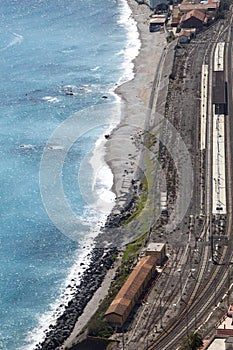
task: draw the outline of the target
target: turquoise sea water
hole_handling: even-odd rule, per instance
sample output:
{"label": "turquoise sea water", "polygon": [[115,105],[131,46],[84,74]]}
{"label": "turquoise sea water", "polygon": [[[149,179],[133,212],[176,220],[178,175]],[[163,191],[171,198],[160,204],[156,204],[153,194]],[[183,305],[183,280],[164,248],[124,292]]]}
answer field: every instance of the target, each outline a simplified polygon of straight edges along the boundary
{"label": "turquoise sea water", "polygon": [[[1,183],[0,198],[0,349],[14,350],[19,349],[31,349],[43,335],[43,331],[59,312],[56,306],[67,301],[70,296],[69,291],[64,292],[66,286],[77,281],[84,266],[80,267],[80,262],[87,261],[86,256],[91,246],[91,239],[104,215],[97,215],[93,208],[94,204],[88,199],[93,198],[94,179],[98,183],[97,196],[103,186],[106,197],[110,197],[109,210],[114,197],[109,191],[112,179],[110,172],[106,170],[104,180],[100,182],[93,176],[94,170],[89,166],[83,166],[83,159],[90,159],[97,144],[111,124],[119,119],[119,115],[111,115],[112,105],[118,103],[113,92],[115,85],[132,78],[132,59],[136,54],[139,47],[135,23],[129,20],[130,12],[124,0],[40,0],[8,0],[0,3],[0,75],[1,79],[0,100],[0,179]],[[41,160],[44,150],[49,147],[48,141],[54,131],[65,121],[74,115],[78,118],[77,127],[90,124],[89,111],[92,118],[98,118],[97,127],[81,135],[72,145],[66,155],[62,175],[63,190],[70,206],[88,228],[85,232],[77,230],[75,241],[66,236],[48,215],[48,210],[41,195],[40,182],[40,172]],[[56,157],[60,150],[59,143],[50,147],[51,157]],[[78,177],[82,179],[82,191]],[[73,95],[67,95],[72,89]]]}

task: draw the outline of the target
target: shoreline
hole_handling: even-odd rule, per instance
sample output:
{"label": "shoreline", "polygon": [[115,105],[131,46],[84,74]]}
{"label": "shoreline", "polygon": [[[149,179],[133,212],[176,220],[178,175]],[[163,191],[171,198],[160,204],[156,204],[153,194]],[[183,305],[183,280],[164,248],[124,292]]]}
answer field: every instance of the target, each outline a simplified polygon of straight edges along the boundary
{"label": "shoreline", "polygon": [[[141,45],[139,53],[132,62],[134,65],[133,71],[134,77],[116,88],[114,93],[121,97],[121,118],[119,124],[111,131],[109,139],[104,145],[105,153],[104,158],[113,175],[113,185],[112,189],[116,195],[116,200],[112,211],[108,217],[113,217],[120,208],[124,208],[132,183],[134,177],[138,167],[140,154],[137,140],[138,138],[140,144],[140,138],[143,132],[145,120],[155,72],[166,43],[165,34],[156,33],[149,33],[149,19],[150,9],[144,5],[139,5],[133,0],[126,0],[132,12],[131,15],[137,24]],[[59,317],[55,326],[50,326],[44,341],[33,349],[63,349],[67,344],[64,339],[69,338],[69,346],[75,339],[75,335],[72,336],[72,331],[82,314],[83,317],[85,307],[90,303],[93,297],[98,291],[100,286],[105,283],[108,272],[113,273],[112,265],[113,265],[112,255],[117,251],[113,249],[106,250],[99,248],[94,248],[91,252],[91,262],[89,266],[82,275],[80,285],[74,289],[74,297],[68,304],[63,315]],[[103,296],[103,292],[99,294],[99,302]],[[125,154],[125,149],[127,149],[128,154]]]}
{"label": "shoreline", "polygon": [[113,129],[109,139],[105,145],[105,161],[109,166],[113,174],[113,185],[112,189],[116,196],[116,203],[115,207],[123,207],[125,203],[125,198],[127,195],[138,167],[140,154],[139,149],[143,134],[145,121],[155,72],[161,55],[166,45],[166,35],[162,33],[149,33],[149,15],[151,11],[146,5],[138,5],[135,0],[126,0],[131,10],[131,15],[136,22],[141,46],[138,54],[132,61],[134,66],[133,70],[134,78],[120,85],[115,89],[115,93],[121,98],[121,116],[119,124]]}

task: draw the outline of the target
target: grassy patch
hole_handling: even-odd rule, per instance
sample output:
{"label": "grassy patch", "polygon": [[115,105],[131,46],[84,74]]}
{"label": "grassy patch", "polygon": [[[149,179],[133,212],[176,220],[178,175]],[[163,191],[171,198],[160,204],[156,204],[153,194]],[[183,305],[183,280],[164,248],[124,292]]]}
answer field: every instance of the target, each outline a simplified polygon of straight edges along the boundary
{"label": "grassy patch", "polygon": [[139,251],[142,247],[146,238],[147,234],[143,234],[143,235],[139,237],[133,242],[127,245],[126,249],[123,255],[122,260],[123,263],[128,261],[132,259],[132,258],[135,259]]}
{"label": "grassy patch", "polygon": [[140,188],[140,195],[134,197],[136,209],[129,218],[127,218],[124,222],[125,225],[129,223],[136,217],[141,213],[145,206],[148,198],[148,184],[146,176],[144,176],[141,181]]}

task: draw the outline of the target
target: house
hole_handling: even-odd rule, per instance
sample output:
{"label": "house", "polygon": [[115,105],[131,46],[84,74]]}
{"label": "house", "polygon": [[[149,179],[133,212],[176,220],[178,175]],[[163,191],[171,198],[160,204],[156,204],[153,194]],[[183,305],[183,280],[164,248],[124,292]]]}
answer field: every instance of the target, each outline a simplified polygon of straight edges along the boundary
{"label": "house", "polygon": [[205,345],[201,350],[233,350],[233,327],[232,320],[233,308],[231,305],[228,310],[227,315],[224,315],[218,322],[215,326],[216,334],[211,338],[207,341],[204,341]]}
{"label": "house", "polygon": [[178,26],[180,22],[181,16],[180,10],[178,6],[174,6],[172,13],[171,26],[172,27],[176,27]]}
{"label": "house", "polygon": [[180,24],[181,28],[191,28],[202,29],[204,25],[206,25],[208,20],[206,14],[198,10],[193,10],[183,15],[181,19]]}
{"label": "house", "polygon": [[201,11],[204,13],[211,15],[216,14],[217,10],[218,11],[220,4],[220,2],[218,1],[211,1],[213,0],[205,1],[191,1],[185,0],[179,5],[180,12],[184,14],[190,12],[188,11],[196,10]]}
{"label": "house", "polygon": [[233,341],[232,337],[227,337],[227,338],[215,336],[203,349],[208,350],[233,350]]}
{"label": "house", "polygon": [[118,327],[122,327],[126,321],[128,317],[142,293],[145,289],[151,279],[154,275],[156,270],[156,265],[157,259],[154,255],[149,255],[141,258],[114,299],[105,313],[105,317],[108,322],[112,325]]}
{"label": "house", "polygon": [[195,37],[196,29],[194,28],[190,29],[185,29],[181,30],[179,34],[178,35],[178,40],[180,44],[187,44],[189,43],[191,39]]}
{"label": "house", "polygon": [[217,336],[222,336],[226,337],[230,336],[231,338],[233,335],[233,327],[232,316],[228,316],[228,313],[227,315],[223,315],[225,316],[217,323],[215,327]]}
{"label": "house", "polygon": [[225,349],[228,350],[232,350],[233,348],[233,337],[231,336],[232,337],[228,337],[225,341]]}
{"label": "house", "polygon": [[149,29],[150,32],[154,32],[160,30],[160,28],[164,26],[167,21],[167,14],[155,14],[157,15],[152,15],[150,20]]}
{"label": "house", "polygon": [[214,336],[203,349],[210,350],[233,350],[233,333],[232,318],[225,315],[216,325],[215,327],[216,331],[216,333]]}
{"label": "house", "polygon": [[178,35],[178,42],[181,44],[188,44],[190,42],[191,38],[190,32],[186,30],[182,30]]}

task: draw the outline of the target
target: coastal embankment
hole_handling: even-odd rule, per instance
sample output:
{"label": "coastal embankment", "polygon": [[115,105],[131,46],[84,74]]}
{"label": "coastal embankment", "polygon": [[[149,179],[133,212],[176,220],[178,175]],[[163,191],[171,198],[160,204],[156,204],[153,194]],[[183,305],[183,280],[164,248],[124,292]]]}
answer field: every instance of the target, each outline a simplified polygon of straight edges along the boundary
{"label": "coastal embankment", "polygon": [[[121,97],[121,120],[119,124],[112,132],[106,142],[105,149],[105,159],[112,171],[114,178],[113,189],[116,195],[116,204],[112,212],[109,217],[108,224],[114,221],[115,215],[124,212],[124,208],[132,183],[135,178],[141,155],[139,146],[143,141],[144,126],[148,117],[147,113],[153,87],[155,74],[166,46],[166,37],[165,33],[149,33],[149,16],[151,12],[148,6],[144,5],[140,5],[134,0],[127,0],[132,12],[133,18],[136,20],[141,42],[140,52],[134,61],[134,78],[118,87],[115,92]],[[41,349],[46,350],[64,349],[71,346],[80,331],[91,317],[95,310],[90,310],[91,300],[94,294],[96,307],[107,293],[108,286],[111,280],[114,276],[115,269],[113,269],[114,259],[120,247],[106,248],[101,248],[98,244],[98,240],[95,248],[92,253],[91,262],[88,268],[84,273],[80,284],[74,291],[74,296],[66,308],[62,316],[59,317],[56,324],[47,330],[45,340],[34,349],[37,350]],[[82,314],[82,322],[79,321]],[[104,228],[108,231],[108,226]]]}

